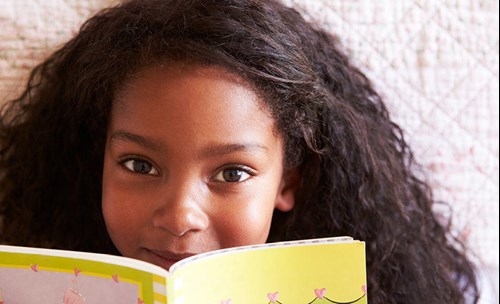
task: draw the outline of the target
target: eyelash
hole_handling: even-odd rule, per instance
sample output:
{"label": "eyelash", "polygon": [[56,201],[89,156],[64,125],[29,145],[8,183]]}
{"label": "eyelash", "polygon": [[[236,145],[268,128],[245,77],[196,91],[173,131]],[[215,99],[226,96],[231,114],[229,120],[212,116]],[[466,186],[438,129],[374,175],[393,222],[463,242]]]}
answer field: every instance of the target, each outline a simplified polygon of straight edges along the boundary
{"label": "eyelash", "polygon": [[[149,175],[159,175],[159,171],[155,165],[150,161],[140,157],[134,156],[130,156],[124,158],[119,161],[119,164],[127,170],[131,172],[136,174]],[[149,172],[143,173],[145,172],[139,172],[134,170],[134,164],[131,164],[131,167],[128,166],[127,163],[132,161],[135,162],[141,162],[144,164],[146,164],[151,167]],[[153,173],[150,172],[153,171]]]}
{"label": "eyelash", "polygon": [[[243,165],[233,164],[235,165],[228,165],[218,170],[216,174],[215,174],[213,178],[216,182],[227,183],[240,183],[244,182],[253,177],[256,175],[255,171],[247,166]],[[237,170],[243,172],[243,173],[249,175],[244,180],[232,181],[234,182],[228,181],[218,180],[216,179],[220,174],[224,178],[223,173],[224,175],[225,170]]]}
{"label": "eyelash", "polygon": [[[256,175],[255,171],[247,166],[238,164],[231,164],[233,165],[228,165],[218,170],[216,174],[211,178],[217,182],[226,183],[240,183],[244,182],[252,177]],[[127,170],[131,172],[136,174],[147,175],[159,175],[159,171],[154,164],[150,161],[140,157],[134,156],[125,157],[119,161],[119,164]],[[223,175],[226,170],[235,170],[240,171],[247,175],[244,180],[231,181],[221,180],[217,180],[217,178],[220,174],[223,179],[226,179]],[[143,173],[145,172],[139,172],[134,170],[134,163],[130,167],[126,164],[132,161],[141,162],[146,164],[151,167],[149,172]],[[153,174],[149,173],[153,170]]]}

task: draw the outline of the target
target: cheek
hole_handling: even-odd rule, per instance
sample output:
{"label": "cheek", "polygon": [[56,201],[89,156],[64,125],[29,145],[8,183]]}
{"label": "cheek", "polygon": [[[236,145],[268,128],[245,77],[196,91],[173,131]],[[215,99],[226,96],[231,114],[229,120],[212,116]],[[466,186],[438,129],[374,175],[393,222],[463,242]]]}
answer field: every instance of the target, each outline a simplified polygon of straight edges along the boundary
{"label": "cheek", "polygon": [[130,207],[125,198],[118,194],[119,192],[111,187],[103,188],[102,205],[103,214],[108,232],[117,246],[120,241],[119,237],[128,236],[132,236],[131,232],[132,232],[137,228],[138,224],[137,222],[139,218],[137,211]]}
{"label": "cheek", "polygon": [[253,199],[242,202],[236,202],[232,208],[226,208],[217,218],[212,220],[212,224],[216,225],[219,232],[219,237],[223,248],[248,245],[259,244],[265,243],[268,237],[274,208],[274,200],[257,195]]}
{"label": "cheek", "polygon": [[128,187],[122,185],[105,172],[103,176],[102,203],[102,210],[107,230],[113,242],[122,253],[131,244],[140,239],[139,235],[144,227],[148,217],[148,208],[144,208],[144,204],[146,200]]}

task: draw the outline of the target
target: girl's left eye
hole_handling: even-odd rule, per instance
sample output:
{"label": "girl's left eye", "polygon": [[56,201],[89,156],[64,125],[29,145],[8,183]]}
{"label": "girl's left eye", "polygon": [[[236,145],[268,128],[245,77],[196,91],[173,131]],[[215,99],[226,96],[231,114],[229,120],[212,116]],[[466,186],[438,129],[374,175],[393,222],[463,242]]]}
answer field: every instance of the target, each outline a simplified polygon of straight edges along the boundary
{"label": "girl's left eye", "polygon": [[157,169],[149,162],[144,160],[138,159],[127,159],[122,162],[123,166],[134,173],[152,175],[158,175],[159,173]]}
{"label": "girl's left eye", "polygon": [[223,169],[216,174],[214,178],[214,180],[222,182],[228,182],[233,183],[242,182],[250,178],[252,175],[249,169],[237,167],[233,167],[235,168],[227,168]]}

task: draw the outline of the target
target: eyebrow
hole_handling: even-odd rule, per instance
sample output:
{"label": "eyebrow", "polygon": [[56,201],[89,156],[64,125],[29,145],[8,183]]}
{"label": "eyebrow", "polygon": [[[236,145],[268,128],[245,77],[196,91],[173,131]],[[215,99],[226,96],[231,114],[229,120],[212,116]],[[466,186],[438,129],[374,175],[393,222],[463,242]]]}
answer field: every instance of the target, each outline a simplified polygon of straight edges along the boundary
{"label": "eyebrow", "polygon": [[119,131],[112,133],[110,137],[111,140],[130,141],[135,143],[147,149],[156,151],[161,152],[165,150],[161,144],[150,138],[135,134],[126,131],[120,130]]}
{"label": "eyebrow", "polygon": [[[210,145],[201,150],[199,154],[199,158],[209,158],[221,156],[237,152],[251,152],[255,151],[260,152],[264,152],[268,151],[268,147],[257,143],[238,143],[234,144],[218,144]],[[121,130],[111,133],[110,140],[131,141],[147,149],[159,152],[165,152],[166,150],[162,144],[150,138],[136,134]]]}
{"label": "eyebrow", "polygon": [[241,143],[236,144],[225,144],[215,145],[209,146],[203,149],[200,154],[200,157],[204,158],[208,158],[221,156],[237,152],[251,152],[255,151],[260,152],[264,152],[268,151],[268,147],[255,143]]}

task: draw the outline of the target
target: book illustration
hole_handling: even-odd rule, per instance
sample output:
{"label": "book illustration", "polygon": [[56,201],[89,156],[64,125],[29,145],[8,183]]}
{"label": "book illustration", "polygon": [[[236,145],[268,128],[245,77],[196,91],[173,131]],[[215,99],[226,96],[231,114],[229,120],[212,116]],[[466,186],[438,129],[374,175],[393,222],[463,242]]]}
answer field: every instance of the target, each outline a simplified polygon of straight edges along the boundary
{"label": "book illustration", "polygon": [[[309,302],[303,304],[322,303],[348,304],[357,303],[366,296],[366,287],[364,284],[361,289],[363,293],[360,297],[354,300],[350,301],[336,301],[331,299],[326,296],[327,290],[326,288],[314,289],[314,295],[316,296],[313,300]],[[273,292],[267,294],[267,299],[269,300],[268,304],[286,304],[279,301],[279,292]],[[229,299],[220,301],[220,304],[233,304],[232,299]]]}
{"label": "book illustration", "polygon": [[64,293],[63,300],[63,304],[86,304],[86,301],[83,295],[78,292],[77,283],[75,279],[72,280],[73,288],[67,288],[65,292]]}
{"label": "book illustration", "polygon": [[[233,249],[225,252],[186,261],[182,266],[175,269],[169,294],[174,294],[174,304],[203,303],[226,304],[252,304],[256,303],[269,304],[318,304],[343,303],[368,304],[365,285],[366,281],[364,247],[364,243],[357,241],[345,240],[341,242],[334,242],[330,244],[322,242],[312,242],[290,246],[274,246],[270,245],[262,250],[258,247],[254,249],[248,247],[243,250]],[[211,290],[201,292],[199,286],[206,286]],[[215,291],[222,295],[214,298]]]}
{"label": "book illustration", "polygon": [[[84,259],[72,255],[76,253],[66,252],[58,254],[58,250],[32,249],[21,249],[22,252],[4,252],[0,249],[0,286],[4,303],[21,303],[25,304],[46,303],[79,304],[95,303],[104,304],[127,303],[136,304],[166,304],[165,279],[158,279],[154,282],[154,272],[113,264],[108,261],[99,261],[94,254],[85,255]],[[110,257],[109,259],[113,260],[118,257]],[[156,284],[158,291],[153,290]],[[140,263],[134,261],[134,265]]]}
{"label": "book illustration", "polygon": [[364,284],[361,288],[361,289],[363,293],[360,297],[354,300],[345,302],[345,301],[339,302],[341,301],[336,301],[331,299],[326,296],[326,292],[327,292],[326,288],[316,289],[314,291],[316,298],[312,301],[306,304],[319,303],[327,303],[346,304],[350,304],[359,302],[362,299],[366,296],[366,287]]}
{"label": "book illustration", "polygon": [[36,264],[31,264],[30,267],[32,271],[37,272],[38,272],[38,265]]}
{"label": "book illustration", "polygon": [[268,303],[275,303],[282,304],[282,303],[278,301],[279,292],[275,292],[273,293],[268,293],[268,295],[267,296],[270,302]]}
{"label": "book illustration", "polygon": [[82,304],[90,303],[109,304],[121,303],[138,304],[179,304],[202,303],[227,304],[331,304],[367,304],[365,258],[365,243],[348,238],[328,238],[247,246],[216,251],[198,255],[183,260],[167,270],[142,261],[123,257],[99,254],[0,245],[0,285],[2,301],[9,303],[35,304],[44,303]]}

